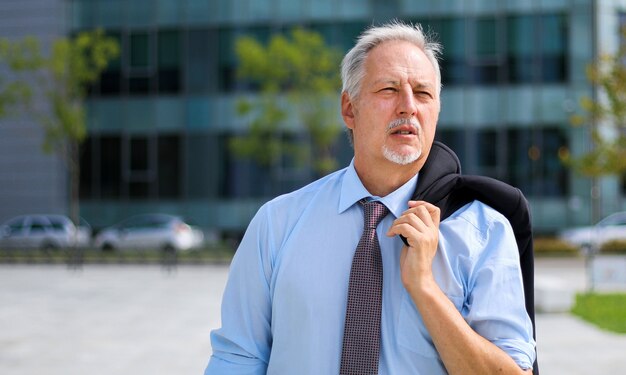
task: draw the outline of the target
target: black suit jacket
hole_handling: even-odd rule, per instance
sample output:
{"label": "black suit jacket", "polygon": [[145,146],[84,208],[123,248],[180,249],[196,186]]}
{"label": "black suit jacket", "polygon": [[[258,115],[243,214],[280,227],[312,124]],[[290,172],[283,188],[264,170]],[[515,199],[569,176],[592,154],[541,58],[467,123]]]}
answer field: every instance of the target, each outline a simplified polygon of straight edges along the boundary
{"label": "black suit jacket", "polygon": [[[533,325],[533,336],[536,338],[534,298],[534,259],[531,218],[528,203],[520,190],[498,180],[484,176],[462,175],[459,159],[453,151],[440,142],[434,142],[426,162],[419,173],[419,177],[413,199],[426,201],[440,208],[441,212],[441,222],[470,201],[478,200],[498,211],[508,219],[513,229],[518,247],[525,295],[525,306]],[[537,360],[535,361],[533,375],[539,375]]]}

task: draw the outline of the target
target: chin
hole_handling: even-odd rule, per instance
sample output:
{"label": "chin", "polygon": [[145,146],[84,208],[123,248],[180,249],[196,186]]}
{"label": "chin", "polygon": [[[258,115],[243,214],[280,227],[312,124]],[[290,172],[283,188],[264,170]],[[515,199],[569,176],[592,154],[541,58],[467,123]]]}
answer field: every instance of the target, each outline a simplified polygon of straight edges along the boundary
{"label": "chin", "polygon": [[383,153],[385,158],[391,162],[402,166],[411,164],[417,161],[420,157],[422,153],[421,149],[416,151],[410,152],[401,153],[396,151],[391,150],[387,147],[383,147]]}

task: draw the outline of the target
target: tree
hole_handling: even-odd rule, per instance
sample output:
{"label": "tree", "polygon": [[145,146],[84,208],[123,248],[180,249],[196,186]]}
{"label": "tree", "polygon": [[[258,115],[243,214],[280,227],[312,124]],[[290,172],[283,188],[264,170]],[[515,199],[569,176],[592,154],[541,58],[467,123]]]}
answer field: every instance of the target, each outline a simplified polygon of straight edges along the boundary
{"label": "tree", "polygon": [[[341,56],[338,50],[326,46],[320,34],[298,28],[289,33],[288,37],[281,35],[272,36],[266,46],[248,35],[237,39],[235,47],[239,63],[238,70],[238,77],[248,84],[259,89],[259,97],[254,100],[240,100],[237,110],[239,114],[251,118],[249,132],[232,140],[230,144],[231,149],[236,155],[253,159],[260,165],[267,167],[279,162],[283,156],[288,156],[301,163],[309,158],[312,162],[314,171],[319,174],[325,174],[336,169],[337,163],[332,151],[333,146],[341,129],[334,104],[341,85],[338,70]],[[287,123],[288,118],[303,125],[308,142],[304,146],[293,137],[284,134],[294,133]]]}
{"label": "tree", "polygon": [[[573,157],[568,154],[564,154],[563,161],[578,172],[591,179],[592,188],[591,199],[592,222],[597,222],[600,218],[598,178],[604,176],[623,176],[626,172],[626,45],[621,43],[616,53],[601,55],[598,59],[587,66],[586,71],[587,79],[597,91],[597,96],[591,97],[583,97],[580,102],[580,106],[584,113],[571,116],[570,120],[573,126],[585,128],[590,136],[591,142],[591,150],[577,157]],[[587,274],[590,274],[592,261],[597,248],[586,248],[585,253]],[[590,283],[587,289],[594,290],[594,277],[589,277]],[[621,35],[626,38],[626,28],[622,28]]]}
{"label": "tree", "polygon": [[[15,42],[11,42],[6,39],[0,39],[0,67],[3,73],[10,71],[18,74],[40,66],[41,62],[38,43],[34,38],[26,38],[23,40]],[[0,118],[14,114],[22,104],[29,102],[31,94],[29,86],[23,81],[14,76],[10,78],[6,73],[0,76]]]}
{"label": "tree", "polygon": [[[615,54],[604,54],[587,66],[586,71],[587,78],[597,91],[597,95],[593,97],[584,97],[580,100],[581,114],[573,115],[570,120],[573,126],[585,128],[590,136],[591,142],[591,147],[589,151],[577,157],[565,154],[563,160],[576,171],[585,176],[591,178],[592,184],[592,214],[594,223],[599,219],[599,208],[596,200],[598,178],[604,176],[624,176],[626,172],[626,45],[622,42]],[[626,27],[620,31],[622,36],[626,38]]]}
{"label": "tree", "polygon": [[[0,99],[0,114],[5,114],[9,106],[24,106],[33,118],[44,129],[43,151],[47,153],[57,153],[66,164],[70,178],[70,216],[75,223],[79,223],[79,185],[80,181],[79,146],[86,137],[86,116],[84,103],[89,87],[97,81],[109,62],[119,54],[119,47],[115,39],[107,36],[101,30],[81,32],[74,36],[56,39],[45,54],[37,38],[29,37],[15,41],[0,39],[0,62],[5,61],[5,66],[13,72],[11,82],[5,85],[4,97]],[[46,104],[41,108],[31,105],[31,97],[41,98]]]}
{"label": "tree", "polygon": [[586,113],[582,115],[573,115],[571,121],[574,126],[585,126],[589,131],[593,146],[591,150],[579,157],[570,160],[571,164],[581,173],[586,176],[595,177],[606,175],[618,175],[626,172],[626,66],[622,64],[626,61],[626,49],[615,56],[605,55],[587,67],[587,77],[592,84],[599,89],[599,99],[583,97],[580,102],[581,107]]}

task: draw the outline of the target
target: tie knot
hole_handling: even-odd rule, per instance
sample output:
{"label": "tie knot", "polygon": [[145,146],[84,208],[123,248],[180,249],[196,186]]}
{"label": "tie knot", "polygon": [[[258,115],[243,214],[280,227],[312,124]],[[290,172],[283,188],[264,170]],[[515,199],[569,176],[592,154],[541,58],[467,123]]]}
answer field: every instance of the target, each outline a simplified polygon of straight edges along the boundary
{"label": "tie knot", "polygon": [[360,201],[360,202],[364,209],[364,222],[365,228],[371,229],[375,229],[380,222],[389,212],[388,208],[380,202],[376,201],[367,201],[364,199]]}

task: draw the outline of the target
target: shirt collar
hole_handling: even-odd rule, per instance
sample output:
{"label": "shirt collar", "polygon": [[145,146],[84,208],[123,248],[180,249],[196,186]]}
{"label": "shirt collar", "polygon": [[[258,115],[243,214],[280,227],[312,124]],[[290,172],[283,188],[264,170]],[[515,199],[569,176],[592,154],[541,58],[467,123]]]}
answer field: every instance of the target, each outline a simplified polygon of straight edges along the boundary
{"label": "shirt collar", "polygon": [[415,190],[417,183],[418,175],[413,176],[410,180],[396,190],[384,197],[372,196],[363,185],[354,167],[354,158],[347,168],[343,178],[341,189],[338,209],[338,213],[342,213],[358,201],[364,198],[381,201],[397,219],[408,207],[408,202],[411,198]]}

